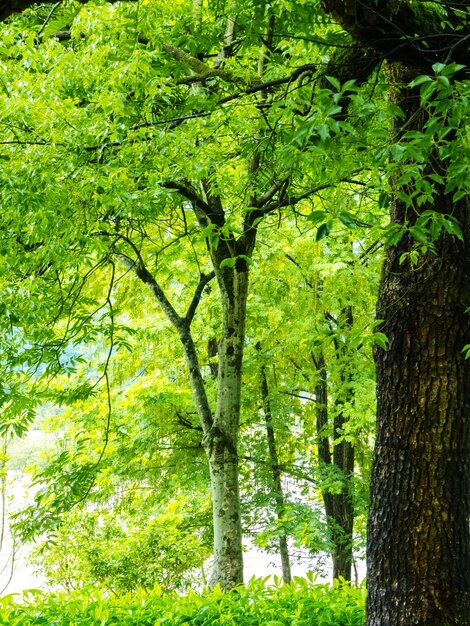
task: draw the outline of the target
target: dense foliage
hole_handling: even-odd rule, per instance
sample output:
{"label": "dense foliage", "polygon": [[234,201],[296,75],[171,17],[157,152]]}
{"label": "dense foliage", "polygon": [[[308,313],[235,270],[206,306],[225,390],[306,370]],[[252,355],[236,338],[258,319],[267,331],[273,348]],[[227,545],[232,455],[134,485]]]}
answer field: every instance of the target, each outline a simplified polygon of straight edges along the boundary
{"label": "dense foliage", "polygon": [[[220,1],[63,2],[47,7],[20,1],[27,10],[1,25],[0,250],[1,433],[4,438],[4,471],[12,438],[24,435],[32,423],[48,432],[52,444],[33,465],[34,502],[16,516],[15,532],[23,539],[42,538],[34,556],[51,581],[70,590],[96,584],[117,596],[159,583],[164,590],[184,590],[205,576],[205,561],[214,546],[212,582],[227,590],[243,581],[242,536],[281,557],[284,580],[290,580],[290,554],[297,548],[332,557],[334,575],[349,578],[355,557],[363,555],[375,403],[374,353],[379,373],[379,418],[387,445],[375,456],[379,464],[391,450],[411,450],[442,427],[426,428],[436,414],[460,433],[462,410],[445,399],[466,364],[468,303],[453,277],[465,276],[469,169],[468,142],[469,83],[465,79],[468,3],[387,2],[379,12],[378,3],[240,0]],[[450,437],[445,454],[439,437],[425,445],[428,462],[450,463],[456,447]],[[391,512],[394,490],[388,480],[390,503],[382,508],[380,478],[375,483],[375,514],[391,521],[390,537],[399,525]],[[425,391],[429,377],[421,366],[435,359],[438,382]],[[400,490],[404,512],[416,506],[406,483]],[[422,514],[445,505],[442,488]],[[445,331],[455,328],[455,338],[434,351]],[[428,576],[416,574],[424,558],[417,553],[414,569],[418,587]],[[466,519],[464,513],[442,511],[441,520]],[[214,603],[249,597],[255,586]],[[412,516],[414,537],[422,532],[421,516]],[[444,312],[450,319],[432,336]],[[390,443],[403,427],[404,441]],[[371,540],[381,524],[371,521]],[[441,483],[454,474],[446,465]],[[408,484],[420,475],[412,466]],[[373,318],[379,292],[379,320]],[[401,477],[400,466],[386,475]],[[394,367],[396,382],[386,378]]]}
{"label": "dense foliage", "polygon": [[148,594],[140,593],[119,598],[105,597],[97,590],[86,589],[67,598],[63,595],[43,595],[37,592],[32,592],[25,595],[21,604],[15,604],[11,595],[0,599],[0,624],[11,626],[109,626],[113,625],[144,626],[180,626],[184,625],[202,626],[362,626],[364,619],[364,590],[337,585],[333,587],[318,585],[303,579],[297,579],[289,585],[273,586],[261,580],[251,582],[244,588],[238,588],[229,594],[223,594],[217,589],[203,596],[190,592],[187,596],[163,595],[157,588]]}
{"label": "dense foliage", "polygon": [[[224,7],[185,2],[173,3],[63,5],[48,14],[36,8],[3,26],[6,70],[2,98],[4,137],[2,144],[3,266],[10,279],[5,305],[8,317],[3,339],[10,344],[18,400],[7,405],[12,417],[5,431],[27,429],[35,403],[48,406],[43,424],[58,440],[35,468],[36,502],[18,519],[17,530],[25,539],[46,533],[39,559],[54,582],[63,570],[61,547],[88,528],[96,547],[77,542],[77,556],[61,583],[77,587],[81,579],[104,584],[101,554],[113,552],[120,534],[123,557],[106,561],[120,590],[156,580],[172,589],[187,564],[188,577],[200,563],[189,557],[168,577],[154,562],[145,574],[125,565],[125,551],[146,554],[145,528],[157,529],[163,508],[209,490],[209,472],[203,455],[212,418],[240,425],[241,512],[244,532],[269,551],[277,551],[281,536],[315,554],[332,551],[334,541],[318,499],[343,494],[355,509],[360,534],[366,509],[373,405],[372,344],[385,341],[374,329],[373,315],[385,202],[379,202],[377,171],[370,167],[375,141],[386,141],[386,128],[374,130],[368,123],[374,119],[386,126],[391,114],[379,104],[383,88],[377,81],[363,86],[322,76],[329,69],[330,53],[343,39],[332,21],[318,9],[313,14],[323,41],[309,41],[304,7],[249,5]],[[238,344],[244,352],[243,389],[240,414],[224,417],[222,374],[226,297],[221,286],[241,265],[249,267],[252,282],[246,298],[247,320]],[[357,475],[353,484],[349,469],[317,457],[315,442],[319,439],[332,450],[356,447]],[[322,369],[326,377],[329,417],[318,429],[315,389]],[[193,537],[204,556],[210,523],[203,515]],[[194,342],[199,362],[188,361],[187,343]],[[182,526],[191,527],[193,514],[189,505]],[[110,530],[106,510],[111,510],[117,527]],[[354,124],[339,114],[348,105]],[[217,274],[218,288],[210,282],[211,272]]]}

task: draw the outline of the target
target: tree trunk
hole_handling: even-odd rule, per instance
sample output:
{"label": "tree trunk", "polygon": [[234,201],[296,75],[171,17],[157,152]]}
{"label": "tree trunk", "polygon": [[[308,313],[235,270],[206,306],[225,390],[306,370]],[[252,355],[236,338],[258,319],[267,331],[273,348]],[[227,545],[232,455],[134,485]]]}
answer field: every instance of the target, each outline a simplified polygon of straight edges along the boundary
{"label": "tree trunk", "polygon": [[224,589],[230,589],[243,582],[243,569],[242,536],[238,479],[238,438],[241,396],[242,363],[245,334],[246,305],[248,289],[248,267],[245,260],[238,259],[234,267],[220,267],[220,263],[214,256],[217,277],[222,297],[223,317],[222,333],[219,348],[218,387],[216,410],[212,427],[206,435],[203,442],[209,460],[213,506],[214,552],[214,564],[210,585],[219,584]]}
{"label": "tree trunk", "polygon": [[[333,579],[341,577],[350,582],[353,558],[353,534],[354,511],[350,483],[354,468],[354,449],[350,442],[343,440],[333,445],[333,456],[331,452],[329,438],[325,431],[328,425],[328,404],[327,371],[323,353],[315,361],[318,374],[318,378],[315,390],[317,420],[317,442],[320,467],[328,469],[333,464],[342,472],[343,486],[340,493],[332,493],[326,489],[322,489],[322,494],[327,522],[329,536],[332,543]],[[345,421],[343,412],[338,409],[334,421],[334,439],[341,437]]]}
{"label": "tree trunk", "polygon": [[[333,566],[333,575],[334,579],[341,577],[351,582],[353,555],[353,535],[354,511],[351,480],[354,472],[354,449],[352,443],[343,439],[341,442],[334,444],[333,453],[333,463],[342,470],[342,485],[341,492],[332,495],[333,503],[333,519],[331,531],[334,545]],[[335,437],[342,437],[345,419],[343,412],[339,410],[334,420]]]}
{"label": "tree trunk", "polygon": [[243,347],[245,334],[246,305],[248,289],[248,267],[245,260],[237,260],[234,267],[220,267],[223,260],[231,257],[229,248],[221,243],[217,252],[213,253],[212,257],[221,295],[223,314],[222,334],[219,349],[217,406],[213,416],[207,395],[196,348],[192,336],[190,326],[204,289],[214,273],[207,275],[202,274],[191,303],[185,316],[178,315],[155,278],[149,271],[140,256],[136,262],[122,254],[117,255],[133,269],[140,280],[149,286],[164,312],[177,331],[185,354],[193,396],[204,434],[203,443],[209,464],[213,510],[214,562],[210,585],[219,584],[222,589],[228,590],[243,582],[242,533],[241,529],[238,478],[238,454],[237,450],[239,425]]}
{"label": "tree trunk", "polygon": [[292,579],[287,537],[286,531],[282,528],[283,519],[286,511],[284,493],[282,485],[281,474],[272,417],[272,413],[271,404],[269,398],[269,391],[265,368],[262,366],[261,375],[261,393],[263,401],[263,406],[265,418],[266,431],[272,476],[272,482],[274,493],[275,506],[277,518],[282,530],[279,539],[279,550],[281,561],[283,579],[285,583],[290,583]]}
{"label": "tree trunk", "polygon": [[[382,277],[378,306],[378,318],[385,320],[381,329],[389,339],[388,350],[376,349],[377,385],[377,434],[371,488],[371,503],[368,528],[368,579],[367,626],[468,626],[470,622],[470,539],[469,535],[470,427],[470,393],[469,362],[465,360],[462,349],[470,337],[469,314],[465,311],[470,305],[470,208],[466,202],[455,203],[440,188],[432,206],[422,206],[419,211],[430,209],[452,215],[459,220],[465,242],[445,234],[437,241],[437,256],[421,255],[417,265],[410,265],[407,259],[400,264],[400,256],[411,249],[413,242],[406,234],[399,243],[388,250]],[[395,98],[406,114],[406,130],[421,129],[425,121],[417,93],[403,87]],[[391,222],[412,226],[418,210],[408,208],[395,196],[391,202]],[[391,83],[408,83],[416,74],[396,65],[390,72]],[[444,164],[435,159],[429,166],[445,177]]]}
{"label": "tree trunk", "polygon": [[[353,443],[344,438],[344,430],[347,420],[343,410],[346,402],[352,400],[350,387],[346,387],[338,396],[335,403],[333,458],[333,463],[342,471],[342,484],[341,493],[333,495],[334,505],[334,517],[336,529],[333,529],[335,548],[334,570],[333,574],[334,578],[343,577],[347,582],[351,580],[353,557],[353,530],[354,518],[353,487],[352,480],[354,472],[354,464],[355,456]],[[350,370],[351,364],[348,355],[347,345],[335,340],[336,356],[340,370],[340,379],[343,387],[350,382]],[[351,330],[353,323],[353,309],[349,306],[343,309],[341,315],[343,327],[347,330]]]}

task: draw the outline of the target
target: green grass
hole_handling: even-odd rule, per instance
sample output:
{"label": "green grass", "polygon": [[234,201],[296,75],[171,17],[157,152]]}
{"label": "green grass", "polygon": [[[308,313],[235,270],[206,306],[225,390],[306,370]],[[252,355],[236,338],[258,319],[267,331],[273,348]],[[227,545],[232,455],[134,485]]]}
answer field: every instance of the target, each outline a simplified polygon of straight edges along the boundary
{"label": "green grass", "polygon": [[295,579],[291,585],[283,585],[276,579],[270,583],[265,579],[253,579],[246,586],[225,594],[218,589],[200,595],[191,591],[188,595],[164,594],[158,588],[149,593],[141,592],[120,597],[106,597],[96,589],[86,589],[72,595],[45,593],[34,591],[27,592],[17,600],[11,595],[0,598],[0,625],[17,626],[230,626],[363,626],[365,589],[346,586],[317,585],[312,577]]}

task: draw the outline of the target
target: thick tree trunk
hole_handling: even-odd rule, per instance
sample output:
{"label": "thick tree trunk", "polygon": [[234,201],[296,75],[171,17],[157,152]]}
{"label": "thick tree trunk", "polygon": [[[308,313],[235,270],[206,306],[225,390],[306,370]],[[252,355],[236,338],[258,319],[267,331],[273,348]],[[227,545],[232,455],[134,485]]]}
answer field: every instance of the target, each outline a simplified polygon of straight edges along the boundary
{"label": "thick tree trunk", "polygon": [[[265,368],[263,367],[261,373],[261,393],[263,400],[263,406],[265,418],[266,432],[270,459],[275,506],[278,522],[282,525],[286,509],[278,455],[274,428],[273,423],[271,405],[269,398],[269,391]],[[283,579],[285,583],[290,583],[292,579],[287,536],[285,530],[282,530],[279,539],[279,550],[281,561]]]}
{"label": "thick tree trunk", "polygon": [[[437,243],[437,256],[423,255],[414,267],[406,260],[400,265],[400,256],[410,250],[413,243],[407,236],[388,251],[383,272],[378,307],[378,318],[385,320],[381,329],[389,339],[388,350],[376,350],[377,384],[377,435],[372,479],[368,534],[368,579],[367,626],[468,626],[470,622],[470,547],[469,524],[470,438],[470,393],[469,362],[465,360],[462,349],[470,337],[469,315],[466,310],[470,305],[470,207],[464,202],[455,205],[441,188],[432,206],[423,206],[420,210],[432,209],[452,215],[459,220],[464,237],[464,243],[446,234]],[[420,129],[424,121],[417,94],[403,87],[396,100],[406,114],[407,130]],[[396,197],[392,199],[391,218],[393,222],[412,225],[417,216]],[[401,66],[395,66],[391,72],[392,83],[409,82],[413,75]],[[443,164],[436,161],[429,166],[444,176]]]}

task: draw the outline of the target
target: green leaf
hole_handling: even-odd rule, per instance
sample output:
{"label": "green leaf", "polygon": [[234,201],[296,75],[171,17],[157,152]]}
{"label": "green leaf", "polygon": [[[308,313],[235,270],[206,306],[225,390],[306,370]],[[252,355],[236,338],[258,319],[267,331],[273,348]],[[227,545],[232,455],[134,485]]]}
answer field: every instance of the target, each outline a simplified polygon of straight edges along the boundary
{"label": "green leaf", "polygon": [[378,204],[379,208],[382,209],[388,209],[390,205],[390,197],[389,193],[385,192],[381,192],[379,197]]}
{"label": "green leaf", "polygon": [[378,332],[373,335],[375,345],[378,346],[384,350],[387,350],[389,342],[388,336],[383,333]]}
{"label": "green leaf", "polygon": [[320,210],[315,210],[317,211],[312,211],[306,218],[314,224],[316,224],[324,220],[327,215],[326,211]]}
{"label": "green leaf", "polygon": [[347,211],[342,211],[339,216],[340,221],[346,226],[351,229],[352,229],[358,226],[356,219],[352,214]]}
{"label": "green leaf", "polygon": [[452,198],[454,203],[456,203],[467,196],[468,195],[466,191],[461,190],[454,193]]}
{"label": "green leaf", "polygon": [[432,70],[433,68],[434,72],[438,74],[444,70],[446,66],[444,63],[436,63],[432,65]]}
{"label": "green leaf", "polygon": [[419,75],[419,76],[409,83],[408,87],[412,88],[427,82],[431,82],[433,80],[430,76],[426,75]]}
{"label": "green leaf", "polygon": [[339,81],[336,77],[327,75],[326,77],[325,77],[328,81],[337,91],[341,91],[341,85]]}
{"label": "green leaf", "polygon": [[403,157],[405,152],[405,148],[401,145],[399,144],[395,144],[390,147],[390,154],[391,156],[394,161],[400,161]]}
{"label": "green leaf", "polygon": [[428,241],[427,231],[425,229],[418,226],[414,226],[409,229],[410,233],[414,239],[423,244],[426,244]]}
{"label": "green leaf", "polygon": [[237,257],[232,257],[224,259],[223,259],[220,264],[220,268],[227,267],[233,268],[236,265]]}
{"label": "green leaf", "polygon": [[462,242],[464,240],[462,232],[456,220],[449,217],[449,218],[445,219],[443,223],[445,229],[449,234],[454,236]]}
{"label": "green leaf", "polygon": [[332,226],[332,221],[328,221],[328,222],[323,223],[318,229],[316,237],[316,241],[320,241],[328,236],[331,230]]}
{"label": "green leaf", "polygon": [[401,240],[403,236],[405,231],[404,227],[398,224],[390,224],[387,229],[385,235],[386,246],[392,246],[398,244]]}

